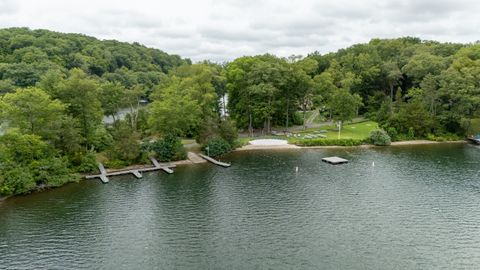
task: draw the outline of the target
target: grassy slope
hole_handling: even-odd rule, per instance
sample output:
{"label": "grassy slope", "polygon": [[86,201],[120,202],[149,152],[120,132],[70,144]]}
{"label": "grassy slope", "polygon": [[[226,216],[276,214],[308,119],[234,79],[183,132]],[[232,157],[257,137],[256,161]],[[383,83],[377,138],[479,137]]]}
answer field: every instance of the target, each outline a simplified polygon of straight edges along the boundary
{"label": "grassy slope", "polygon": [[[371,121],[366,121],[357,123],[345,124],[341,132],[340,139],[357,139],[362,140],[367,138],[372,130],[378,128],[378,123]],[[267,139],[271,138],[276,139],[284,139],[292,141],[295,140],[309,140],[302,138],[307,135],[318,134],[326,135],[328,137],[323,140],[338,139],[338,132],[332,129],[336,129],[336,125],[330,125],[328,126],[323,126],[319,128],[315,128],[309,129],[305,131],[297,132],[301,135],[300,139],[299,137],[273,136],[274,135],[254,137],[254,139]],[[248,141],[253,140],[249,137],[243,137],[238,139],[239,144],[242,145],[248,144]],[[327,130],[327,133],[314,133],[320,130]]]}

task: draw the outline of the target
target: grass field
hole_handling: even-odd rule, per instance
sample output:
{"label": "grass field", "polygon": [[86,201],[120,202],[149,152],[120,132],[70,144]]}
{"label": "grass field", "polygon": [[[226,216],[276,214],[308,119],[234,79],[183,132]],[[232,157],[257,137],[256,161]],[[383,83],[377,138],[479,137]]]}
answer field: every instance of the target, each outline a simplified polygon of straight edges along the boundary
{"label": "grass field", "polygon": [[[344,124],[344,125],[340,133],[340,139],[363,139],[367,138],[372,130],[378,128],[378,123],[371,121],[366,121],[362,122],[349,124]],[[315,131],[324,130],[328,132],[320,134],[327,136],[327,139],[338,139],[338,131],[335,131],[337,127],[334,125],[329,126],[324,126],[320,128],[310,129],[300,132],[303,136],[310,134],[315,134]]]}
{"label": "grass field", "polygon": [[[249,141],[253,139],[281,139],[288,140],[291,142],[295,142],[299,140],[308,140],[314,138],[319,140],[319,135],[323,135],[327,137],[320,140],[334,140],[338,139],[338,131],[335,131],[336,127],[335,125],[330,125],[328,126],[323,126],[319,128],[315,128],[309,129],[295,133],[294,132],[294,136],[289,137],[285,136],[275,136],[271,135],[265,136],[257,136],[253,138],[247,137],[243,137],[238,139],[239,145],[243,145],[248,144]],[[344,124],[340,134],[340,139],[347,139],[362,140],[367,138],[372,130],[378,128],[378,123],[371,121],[364,121],[362,122],[352,123],[348,124]],[[321,130],[325,130],[327,132],[318,132]]]}

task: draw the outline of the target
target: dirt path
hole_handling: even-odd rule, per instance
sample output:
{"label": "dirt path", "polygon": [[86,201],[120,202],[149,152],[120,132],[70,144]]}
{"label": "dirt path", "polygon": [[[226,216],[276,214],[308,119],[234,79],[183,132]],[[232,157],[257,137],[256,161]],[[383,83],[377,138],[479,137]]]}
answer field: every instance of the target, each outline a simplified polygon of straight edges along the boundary
{"label": "dirt path", "polygon": [[317,110],[315,110],[313,114],[305,121],[305,125],[308,127],[312,125],[314,120],[315,120],[315,118],[319,115],[319,111]]}

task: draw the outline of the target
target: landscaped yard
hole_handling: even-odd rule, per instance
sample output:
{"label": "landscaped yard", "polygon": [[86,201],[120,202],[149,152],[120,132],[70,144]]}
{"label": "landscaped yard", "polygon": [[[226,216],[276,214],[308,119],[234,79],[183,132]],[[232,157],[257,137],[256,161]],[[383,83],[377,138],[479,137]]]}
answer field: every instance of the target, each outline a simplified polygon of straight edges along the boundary
{"label": "landscaped yard", "polygon": [[296,132],[289,136],[281,135],[277,136],[271,135],[251,137],[242,137],[238,139],[240,145],[248,144],[248,141],[255,139],[284,139],[296,144],[303,141],[317,140],[332,141],[329,143],[334,145],[338,143],[342,144],[341,140],[350,139],[358,141],[368,138],[371,131],[378,128],[378,123],[371,121],[365,121],[361,122],[351,123],[344,124],[340,134],[340,141],[339,138],[336,125],[328,125],[317,128],[308,129],[304,131]]}
{"label": "landscaped yard", "polygon": [[[367,138],[372,130],[378,128],[378,123],[371,121],[367,121],[363,122],[348,124],[344,124],[339,137],[338,131],[333,131],[338,128],[334,125],[324,126],[320,128],[310,129],[299,133],[305,137],[305,136],[318,134],[325,135],[327,139],[363,139]],[[321,130],[328,131],[324,133],[317,133]]]}

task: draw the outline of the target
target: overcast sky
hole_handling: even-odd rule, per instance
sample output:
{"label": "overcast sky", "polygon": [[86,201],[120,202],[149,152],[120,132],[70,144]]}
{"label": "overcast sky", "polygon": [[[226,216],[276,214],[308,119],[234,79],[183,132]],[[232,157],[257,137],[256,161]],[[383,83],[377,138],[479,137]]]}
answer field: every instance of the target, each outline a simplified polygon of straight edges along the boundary
{"label": "overcast sky", "polygon": [[0,0],[0,27],[26,26],[35,29],[41,28],[63,32],[71,32],[87,34],[102,39],[113,39],[130,42],[136,41],[145,45],[190,58],[195,61],[207,59],[214,61],[222,61],[231,60],[239,56],[272,53],[280,56],[305,55],[314,51],[329,52],[378,37],[385,38],[411,36],[442,41],[461,42],[473,42],[480,39],[480,3],[475,0],[355,0],[348,1],[344,0],[269,0],[265,1],[243,0],[171,0],[167,1],[139,0],[132,1],[112,0],[86,0],[78,1],[56,0]]}

